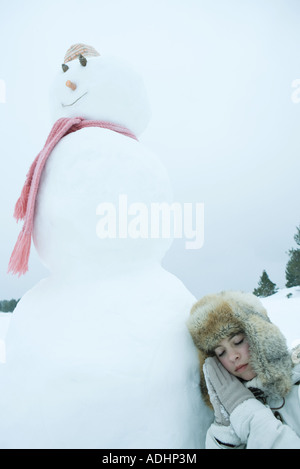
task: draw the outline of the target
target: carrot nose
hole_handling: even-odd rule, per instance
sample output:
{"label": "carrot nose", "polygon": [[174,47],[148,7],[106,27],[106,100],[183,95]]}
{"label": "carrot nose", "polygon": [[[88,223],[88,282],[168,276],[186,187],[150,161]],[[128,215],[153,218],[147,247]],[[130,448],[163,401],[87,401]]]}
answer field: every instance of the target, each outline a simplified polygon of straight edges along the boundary
{"label": "carrot nose", "polygon": [[66,82],[66,86],[72,89],[73,90],[75,90],[77,86],[75,86],[77,85],[69,80]]}

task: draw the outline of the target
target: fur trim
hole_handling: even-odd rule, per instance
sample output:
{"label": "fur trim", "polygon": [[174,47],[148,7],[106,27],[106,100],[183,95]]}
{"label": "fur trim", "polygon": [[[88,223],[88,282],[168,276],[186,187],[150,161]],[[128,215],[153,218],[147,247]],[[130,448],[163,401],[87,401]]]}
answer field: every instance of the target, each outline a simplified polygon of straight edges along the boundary
{"label": "fur trim", "polygon": [[295,365],[300,363],[300,344],[299,344],[293,348],[292,351],[292,360]]}
{"label": "fur trim", "polygon": [[251,364],[269,397],[277,398],[285,396],[290,390],[292,385],[292,362],[284,337],[278,328],[270,320],[265,309],[259,299],[254,294],[233,291],[229,291],[206,296],[195,303],[191,310],[191,314],[188,320],[187,325],[196,346],[199,350],[199,356],[201,376],[201,390],[205,402],[209,405],[209,399],[202,368],[206,358],[214,355],[214,350],[220,341],[228,336],[242,332],[246,335],[249,345],[251,356]]}

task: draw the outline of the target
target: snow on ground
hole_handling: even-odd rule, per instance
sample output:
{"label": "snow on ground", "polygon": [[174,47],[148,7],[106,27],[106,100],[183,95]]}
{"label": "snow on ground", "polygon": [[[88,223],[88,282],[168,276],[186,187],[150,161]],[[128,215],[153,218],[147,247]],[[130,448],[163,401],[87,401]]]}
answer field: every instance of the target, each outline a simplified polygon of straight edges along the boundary
{"label": "snow on ground", "polygon": [[296,287],[281,289],[275,294],[266,298],[260,298],[263,304],[267,310],[270,318],[273,323],[277,325],[286,338],[288,347],[292,348],[300,343],[300,286],[296,286]]}

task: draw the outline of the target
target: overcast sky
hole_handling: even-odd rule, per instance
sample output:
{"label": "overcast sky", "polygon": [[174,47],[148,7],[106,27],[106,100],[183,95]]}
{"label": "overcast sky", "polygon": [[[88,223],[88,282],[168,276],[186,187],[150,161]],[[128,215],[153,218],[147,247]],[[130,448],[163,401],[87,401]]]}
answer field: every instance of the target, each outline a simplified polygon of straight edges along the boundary
{"label": "overcast sky", "polygon": [[0,189],[1,229],[0,260],[0,300],[20,297],[47,273],[32,246],[28,273],[20,278],[7,273],[7,264],[21,226],[16,224],[12,214],[30,164],[44,144],[51,127],[48,99],[49,88],[54,75],[61,66],[65,52],[72,43],[81,42],[92,45],[100,52],[125,58],[142,74],[148,91],[152,112],[151,123],[139,140],[160,157],[167,169],[173,185],[175,202],[204,202],[205,212],[204,225],[205,241],[200,250],[186,250],[184,240],[176,240],[164,258],[164,267],[176,274],[197,297],[224,289],[238,289],[253,291],[264,268],[279,287],[284,287],[287,252],[294,244],[293,237],[300,222],[299,200],[300,160],[300,104],[293,97],[293,81],[300,78],[300,1],[293,0],[88,0],[84,2],[76,0],[12,0],[1,4],[0,27],[1,54],[0,75],[0,112],[1,182]]}

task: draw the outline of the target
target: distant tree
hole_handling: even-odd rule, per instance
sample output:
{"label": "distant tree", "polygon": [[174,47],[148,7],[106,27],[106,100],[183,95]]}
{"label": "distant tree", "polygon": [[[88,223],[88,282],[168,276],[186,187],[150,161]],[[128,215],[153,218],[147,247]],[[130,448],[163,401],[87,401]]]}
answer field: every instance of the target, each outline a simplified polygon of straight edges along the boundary
{"label": "distant tree", "polygon": [[[291,287],[300,285],[300,248],[295,249],[293,248],[288,251],[289,259],[287,263],[285,272],[286,276],[286,287]],[[294,239],[297,245],[300,246],[300,225],[296,228],[297,230],[296,234],[294,235]]]}
{"label": "distant tree", "polygon": [[271,281],[266,271],[264,270],[262,274],[258,283],[258,287],[253,290],[253,294],[259,297],[267,297],[274,294],[278,291],[276,284]]}
{"label": "distant tree", "polygon": [[3,312],[13,312],[15,308],[19,301],[19,300],[12,299],[10,300],[4,300],[0,301],[0,311]]}
{"label": "distant tree", "polygon": [[286,287],[291,287],[300,285],[300,249],[291,249],[290,251],[289,249],[289,254],[290,258],[287,264],[285,272],[286,276]]}

